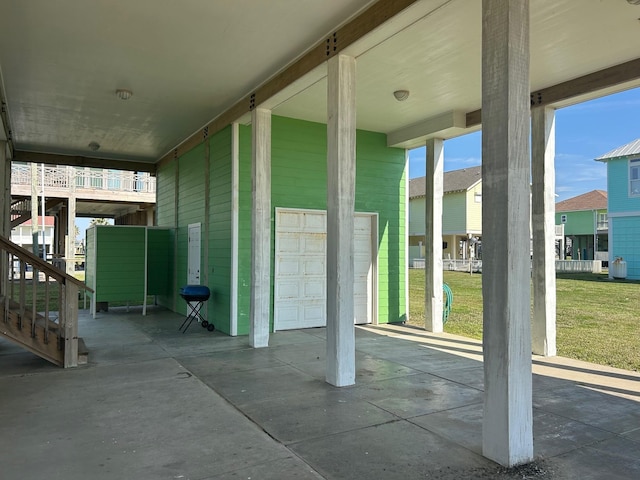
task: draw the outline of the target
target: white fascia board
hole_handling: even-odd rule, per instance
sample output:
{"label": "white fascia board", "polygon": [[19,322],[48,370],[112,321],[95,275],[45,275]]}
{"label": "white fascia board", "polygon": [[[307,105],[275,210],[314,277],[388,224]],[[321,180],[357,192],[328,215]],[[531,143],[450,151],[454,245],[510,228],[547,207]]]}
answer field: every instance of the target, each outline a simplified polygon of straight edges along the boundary
{"label": "white fascia board", "polygon": [[466,113],[459,110],[453,110],[424,120],[412,125],[387,134],[387,146],[394,147],[413,148],[417,146],[422,146],[428,138],[441,138],[446,139],[461,135],[467,132],[466,125]]}

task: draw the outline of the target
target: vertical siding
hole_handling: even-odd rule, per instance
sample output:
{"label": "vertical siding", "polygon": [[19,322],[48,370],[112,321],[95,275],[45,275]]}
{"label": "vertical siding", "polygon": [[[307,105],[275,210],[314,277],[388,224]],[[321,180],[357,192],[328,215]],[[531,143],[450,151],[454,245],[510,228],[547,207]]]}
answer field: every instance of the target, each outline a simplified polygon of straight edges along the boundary
{"label": "vertical siding", "polygon": [[445,234],[466,232],[466,206],[465,204],[466,196],[464,192],[456,192],[443,195],[443,233]]}
{"label": "vertical siding", "polygon": [[210,176],[209,239],[209,262],[208,269],[209,287],[213,295],[208,306],[209,320],[213,322],[218,330],[230,335],[231,319],[231,235],[232,189],[231,127],[229,126],[210,138]]}
{"label": "vertical siding", "polygon": [[640,197],[629,197],[629,161],[625,159],[607,161],[608,203],[609,213],[628,212],[635,212],[640,211]]}

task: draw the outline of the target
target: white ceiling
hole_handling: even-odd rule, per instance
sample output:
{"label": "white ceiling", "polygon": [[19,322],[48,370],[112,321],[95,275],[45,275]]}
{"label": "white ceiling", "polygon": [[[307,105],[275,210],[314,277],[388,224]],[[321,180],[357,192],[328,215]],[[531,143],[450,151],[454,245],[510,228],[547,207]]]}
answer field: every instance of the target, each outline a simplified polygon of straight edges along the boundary
{"label": "white ceiling", "polygon": [[[373,2],[369,0],[126,0],[0,0],[0,65],[8,106],[13,139],[16,149],[90,156],[89,141],[101,143],[100,157],[154,162],[184,140]],[[454,110],[469,112],[480,108],[481,0],[421,0],[344,51],[357,57],[358,128],[390,133]],[[531,0],[531,89],[536,90],[640,57],[640,6],[632,6],[625,0]],[[326,86],[324,65],[319,67],[267,102],[276,114],[317,121],[326,119]],[[399,104],[391,93],[400,88],[412,91],[408,100]],[[117,88],[131,89],[134,94],[128,102],[117,99],[114,93]],[[640,84],[636,82],[612,88],[608,92]],[[415,134],[411,146],[424,139]]]}

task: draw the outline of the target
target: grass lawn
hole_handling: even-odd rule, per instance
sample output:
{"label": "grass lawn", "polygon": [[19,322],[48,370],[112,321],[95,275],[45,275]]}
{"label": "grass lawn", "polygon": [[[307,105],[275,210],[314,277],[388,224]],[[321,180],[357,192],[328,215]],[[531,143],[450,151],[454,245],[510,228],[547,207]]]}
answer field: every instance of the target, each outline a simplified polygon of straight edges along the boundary
{"label": "grass lawn", "polygon": [[[557,355],[640,372],[640,282],[628,281],[609,281],[605,275],[591,274],[557,274]],[[446,332],[478,339],[482,339],[482,274],[444,271],[444,280],[453,291],[454,299],[451,314],[445,326]],[[408,324],[424,327],[424,270],[411,269],[409,273],[410,297],[410,317]]]}

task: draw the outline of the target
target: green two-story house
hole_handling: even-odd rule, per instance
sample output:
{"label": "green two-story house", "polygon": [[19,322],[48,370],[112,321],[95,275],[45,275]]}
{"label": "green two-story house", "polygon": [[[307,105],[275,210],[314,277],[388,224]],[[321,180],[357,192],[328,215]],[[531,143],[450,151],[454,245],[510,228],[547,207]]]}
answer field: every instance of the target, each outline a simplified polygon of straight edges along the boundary
{"label": "green two-story house", "polygon": [[566,257],[575,260],[601,260],[607,262],[608,256],[607,191],[595,190],[556,203],[556,225],[564,225],[564,241]]}

